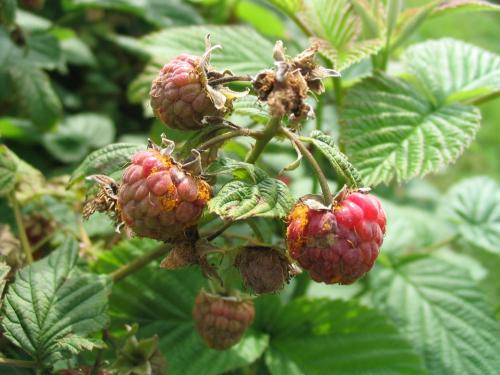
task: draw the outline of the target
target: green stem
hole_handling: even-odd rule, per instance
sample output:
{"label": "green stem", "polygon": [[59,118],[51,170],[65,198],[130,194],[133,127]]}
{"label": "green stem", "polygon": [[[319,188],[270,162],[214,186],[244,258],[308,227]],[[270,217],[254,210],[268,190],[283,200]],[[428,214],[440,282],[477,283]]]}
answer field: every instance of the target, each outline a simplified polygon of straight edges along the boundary
{"label": "green stem", "polygon": [[23,360],[4,358],[0,358],[0,365],[8,366],[12,367],[33,368],[37,368],[37,363],[33,361]]}
{"label": "green stem", "polygon": [[264,243],[264,238],[262,233],[256,222],[252,219],[248,220],[247,219],[247,224],[249,225],[256,237],[258,241]]}
{"label": "green stem", "polygon": [[280,132],[292,141],[298,148],[306,159],[308,160],[316,174],[323,193],[324,203],[327,205],[331,204],[333,200],[333,196],[329,187],[328,182],[318,163],[309,150],[297,136],[286,128],[281,128]]}
{"label": "green stem", "polygon": [[[322,130],[323,120],[323,114],[324,100],[325,102],[324,96],[320,96],[316,107],[316,117],[315,126],[316,130]],[[318,179],[312,179],[312,188],[311,190],[313,194],[317,194],[318,188],[319,186]],[[313,155],[316,160],[320,159],[321,155],[320,151],[316,148],[315,147]]]}
{"label": "green stem", "polygon": [[245,82],[252,81],[252,77],[249,75],[245,75],[241,76],[228,76],[220,78],[213,79],[208,81],[208,82],[211,86],[215,86],[228,83],[235,82]]}
{"label": "green stem", "polygon": [[454,235],[441,241],[438,241],[422,248],[417,251],[419,253],[429,253],[439,249],[456,241],[460,236],[457,234]]}
{"label": "green stem", "polygon": [[343,95],[342,88],[341,77],[333,77],[334,90],[335,94],[337,112],[339,111],[342,105],[343,101]]}
{"label": "green stem", "polygon": [[498,90],[492,92],[469,100],[464,102],[464,104],[473,105],[480,105],[497,98],[500,97],[500,90]]}
{"label": "green stem", "polygon": [[220,235],[234,223],[233,221],[229,221],[225,223],[224,223],[222,227],[209,234],[205,236],[208,241],[211,241],[218,237]]}
{"label": "green stem", "polygon": [[265,148],[269,142],[277,133],[281,127],[281,118],[282,117],[278,116],[270,118],[270,119],[260,137],[256,142],[254,146],[247,156],[245,161],[252,164],[256,162]]}
{"label": "green stem", "polygon": [[135,259],[131,262],[119,268],[111,273],[112,280],[116,283],[131,274],[137,271],[156,259],[167,254],[171,249],[172,246],[169,244],[163,244],[156,249]]}
{"label": "green stem", "polygon": [[245,128],[240,129],[225,133],[214,137],[210,139],[204,143],[200,145],[197,149],[201,151],[205,150],[212,146],[223,142],[230,139],[240,136],[249,136],[257,139],[261,137],[262,133],[258,131],[253,130]]}
{"label": "green stem", "polygon": [[304,273],[300,275],[295,278],[296,281],[295,286],[291,295],[291,299],[296,299],[305,295],[309,286],[311,280],[308,275]]}
{"label": "green stem", "polygon": [[14,192],[9,194],[9,199],[13,208],[17,227],[21,243],[22,248],[25,254],[27,264],[31,264],[33,261],[32,252],[30,244],[26,234],[25,228],[22,220],[22,216],[20,207]]}

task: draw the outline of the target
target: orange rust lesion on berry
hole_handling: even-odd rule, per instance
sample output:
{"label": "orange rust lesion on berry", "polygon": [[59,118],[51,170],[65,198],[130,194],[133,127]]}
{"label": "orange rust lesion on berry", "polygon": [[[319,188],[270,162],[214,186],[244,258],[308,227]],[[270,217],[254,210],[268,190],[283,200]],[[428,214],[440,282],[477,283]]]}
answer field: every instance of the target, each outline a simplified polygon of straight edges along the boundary
{"label": "orange rust lesion on berry", "polygon": [[302,247],[306,240],[304,235],[305,229],[308,223],[308,216],[309,208],[303,203],[299,203],[294,207],[292,211],[288,217],[288,223],[295,222],[299,224],[294,228],[300,233],[298,237],[292,240],[288,239],[288,244],[291,251],[293,251]]}
{"label": "orange rust lesion on berry", "polygon": [[206,182],[198,178],[197,183],[198,192],[197,196],[197,200],[204,202],[206,202],[211,198],[212,194],[212,192],[209,184]]}
{"label": "orange rust lesion on berry", "polygon": [[160,199],[162,206],[165,210],[166,211],[170,211],[174,209],[177,205],[178,204],[176,196],[177,196],[176,191],[176,187],[172,184],[167,187],[167,192]]}

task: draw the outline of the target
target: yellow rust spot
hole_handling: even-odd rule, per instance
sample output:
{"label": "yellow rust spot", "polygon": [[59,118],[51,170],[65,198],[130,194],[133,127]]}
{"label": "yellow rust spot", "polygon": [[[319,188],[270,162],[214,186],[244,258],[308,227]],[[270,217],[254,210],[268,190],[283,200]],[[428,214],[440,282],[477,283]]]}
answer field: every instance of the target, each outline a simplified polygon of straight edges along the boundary
{"label": "yellow rust spot", "polygon": [[290,250],[294,250],[302,247],[306,239],[303,233],[308,223],[308,213],[309,209],[304,203],[298,203],[293,209],[288,218],[289,225],[293,221],[298,222],[299,225],[296,227],[300,233],[298,239],[289,241],[289,246]]}
{"label": "yellow rust spot", "polygon": [[197,182],[197,186],[198,190],[197,199],[201,201],[206,202],[211,198],[212,194],[211,188],[209,184],[203,180],[198,178],[196,182]]}
{"label": "yellow rust spot", "polygon": [[[158,150],[151,150],[152,154],[153,152],[157,160],[158,160],[162,163],[165,168],[169,168],[173,165],[173,161],[171,157],[170,156],[161,154]],[[150,174],[152,174],[158,172],[158,168],[157,167],[153,167]]]}
{"label": "yellow rust spot", "polygon": [[174,209],[178,203],[176,197],[176,187],[172,184],[168,186],[167,191],[164,196],[160,197],[160,201],[162,205],[166,211],[170,211]]}

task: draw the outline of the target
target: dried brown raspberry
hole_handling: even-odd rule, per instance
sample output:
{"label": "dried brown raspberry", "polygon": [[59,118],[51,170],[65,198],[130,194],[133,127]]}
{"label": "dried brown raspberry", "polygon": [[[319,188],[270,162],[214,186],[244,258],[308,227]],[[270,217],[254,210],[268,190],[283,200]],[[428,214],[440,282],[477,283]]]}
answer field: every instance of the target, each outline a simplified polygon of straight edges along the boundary
{"label": "dried brown raspberry", "polygon": [[227,349],[239,342],[242,336],[253,320],[254,316],[254,306],[251,300],[246,300],[235,297],[227,297],[208,293],[202,290],[196,298],[193,310],[193,316],[197,330],[207,345],[211,348],[221,350]]}
{"label": "dried brown raspberry", "polygon": [[289,281],[290,277],[291,267],[287,257],[278,249],[269,247],[249,246],[242,249],[237,256],[235,260],[235,265],[238,269],[243,279],[245,287],[250,289],[257,294],[272,293],[282,289],[285,283]]}
{"label": "dried brown raspberry", "polygon": [[351,284],[371,269],[378,255],[385,231],[386,217],[378,199],[372,195],[356,192],[350,193],[330,209],[310,198],[299,201],[290,214],[287,230],[287,240],[290,256],[299,262],[300,266],[308,271],[313,280],[330,284],[336,283],[345,284]]}
{"label": "dried brown raspberry", "polygon": [[198,176],[192,175],[175,162],[171,156],[153,146],[147,150],[139,152],[133,156],[131,165],[127,167],[123,175],[123,180],[118,192],[118,209],[122,220],[136,235],[160,240],[169,241],[186,237],[187,230],[196,224],[203,210],[211,196],[211,187]]}

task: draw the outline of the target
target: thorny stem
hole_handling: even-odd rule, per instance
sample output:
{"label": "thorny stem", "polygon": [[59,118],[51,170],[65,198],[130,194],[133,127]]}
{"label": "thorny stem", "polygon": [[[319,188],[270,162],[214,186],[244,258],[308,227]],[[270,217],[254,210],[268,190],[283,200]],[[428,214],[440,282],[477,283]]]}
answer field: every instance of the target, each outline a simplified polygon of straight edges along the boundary
{"label": "thorny stem", "polygon": [[0,357],[0,366],[3,365],[12,367],[33,368],[37,368],[37,363],[33,361],[23,360],[4,358]]}
{"label": "thorny stem", "polygon": [[236,130],[219,135],[212,138],[200,145],[197,149],[201,151],[205,150],[214,145],[218,144],[235,137],[242,136],[249,136],[256,139],[260,138],[262,134],[261,132],[246,128],[243,128]]}
{"label": "thorny stem", "polygon": [[252,81],[253,78],[249,75],[244,75],[242,76],[230,76],[219,78],[209,80],[208,82],[211,86],[215,86],[227,83],[236,82],[245,82]]}
{"label": "thorny stem", "polygon": [[314,170],[319,181],[320,186],[323,193],[324,200],[326,205],[331,204],[333,200],[333,196],[329,187],[328,182],[318,163],[311,153],[308,149],[299,138],[299,137],[287,129],[281,127],[281,133],[283,134],[293,142],[299,149],[309,162]]}
{"label": "thorny stem", "polygon": [[12,205],[15,217],[15,219],[23,251],[24,251],[27,263],[30,264],[33,262],[32,252],[30,244],[26,234],[25,228],[22,220],[22,216],[19,204],[16,197],[14,192],[9,194],[9,199]]}
{"label": "thorny stem", "polygon": [[152,261],[166,254],[171,250],[172,244],[163,244],[154,250],[135,259],[131,262],[119,268],[111,273],[111,278],[115,283],[121,280],[131,274],[137,271]]}
{"label": "thorny stem", "polygon": [[281,116],[277,116],[275,117],[271,117],[265,128],[262,133],[260,138],[256,142],[254,146],[247,156],[245,160],[246,162],[254,164],[258,159],[266,146],[269,142],[278,132],[281,127]]}

